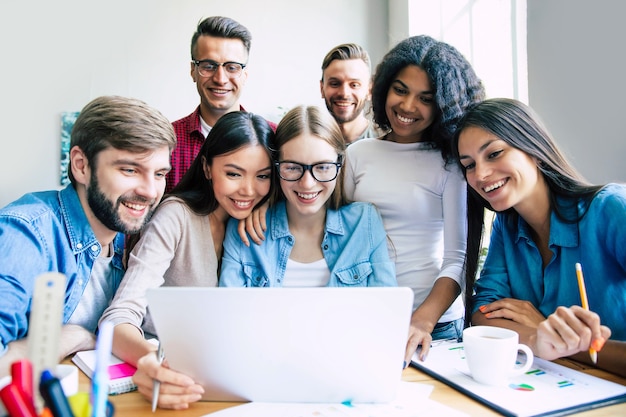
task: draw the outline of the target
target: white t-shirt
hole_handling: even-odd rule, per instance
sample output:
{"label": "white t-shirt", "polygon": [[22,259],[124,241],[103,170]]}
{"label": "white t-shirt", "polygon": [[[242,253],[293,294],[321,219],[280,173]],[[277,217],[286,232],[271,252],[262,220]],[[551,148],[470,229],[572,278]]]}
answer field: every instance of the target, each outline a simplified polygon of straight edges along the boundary
{"label": "white t-shirt", "polygon": [[114,249],[112,244],[108,252],[112,255],[108,257],[100,256],[95,260],[90,277],[79,303],[67,323],[79,325],[92,332],[96,331],[100,317],[113,298],[114,292],[110,278],[111,274]]}
{"label": "white t-shirt", "polygon": [[201,116],[200,119],[200,124],[201,129],[200,129],[202,134],[205,138],[207,137],[212,128],[212,127],[207,124]]}
{"label": "white t-shirt", "polygon": [[[414,310],[422,303],[430,292],[437,278],[445,276],[453,279],[464,289],[463,267],[466,243],[466,183],[458,167],[453,164],[445,166],[440,151],[433,148],[432,144],[423,142],[404,144],[378,139],[363,139],[348,147],[345,171],[345,188],[347,196],[352,200],[370,202],[376,205],[381,214],[385,228],[390,239],[390,257],[395,261],[398,285],[412,288],[414,292]],[[460,296],[438,322],[446,322],[461,318],[464,314],[463,302]]]}
{"label": "white t-shirt", "polygon": [[324,257],[320,260],[309,263],[304,263],[298,262],[288,259],[283,283],[283,287],[323,287],[327,285],[330,279],[330,270]]}

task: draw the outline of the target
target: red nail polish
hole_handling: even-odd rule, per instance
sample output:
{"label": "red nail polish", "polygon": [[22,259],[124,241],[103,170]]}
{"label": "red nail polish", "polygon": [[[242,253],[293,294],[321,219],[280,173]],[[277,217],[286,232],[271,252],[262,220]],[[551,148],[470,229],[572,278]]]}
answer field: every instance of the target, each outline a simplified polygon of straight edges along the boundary
{"label": "red nail polish", "polygon": [[600,352],[604,345],[606,341],[604,338],[600,338],[592,341],[591,346],[596,352]]}

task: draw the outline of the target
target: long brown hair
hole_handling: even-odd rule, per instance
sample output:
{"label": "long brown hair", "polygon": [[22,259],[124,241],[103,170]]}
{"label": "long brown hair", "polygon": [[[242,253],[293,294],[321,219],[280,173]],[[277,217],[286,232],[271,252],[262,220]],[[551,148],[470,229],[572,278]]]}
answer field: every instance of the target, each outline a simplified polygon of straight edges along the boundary
{"label": "long brown hair", "polygon": [[[460,163],[458,148],[460,134],[465,128],[476,127],[484,130],[539,161],[538,167],[546,182],[550,193],[550,208],[563,220],[569,222],[578,222],[586,212],[586,207],[603,185],[594,185],[587,181],[567,160],[538,116],[530,107],[519,101],[506,98],[494,98],[486,100],[471,107],[460,121],[452,142],[452,156],[459,164],[462,171],[466,177],[465,167]],[[468,185],[467,202],[467,216],[468,222],[467,245],[465,264],[466,270],[466,321],[471,317],[473,287],[477,272],[484,226],[485,209],[493,210],[490,204]],[[501,213],[510,222],[517,222],[518,214],[512,207]],[[575,208],[580,201],[585,209],[580,213]]]}

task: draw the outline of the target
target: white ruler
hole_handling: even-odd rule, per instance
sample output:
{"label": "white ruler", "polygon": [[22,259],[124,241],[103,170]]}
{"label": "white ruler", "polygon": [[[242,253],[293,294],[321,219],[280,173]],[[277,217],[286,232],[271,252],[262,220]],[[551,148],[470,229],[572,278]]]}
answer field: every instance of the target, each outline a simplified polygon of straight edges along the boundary
{"label": "white ruler", "polygon": [[66,276],[60,273],[51,272],[40,275],[36,278],[32,300],[28,334],[28,357],[32,364],[33,374],[34,395],[37,408],[41,409],[42,401],[38,388],[42,371],[46,369],[54,370],[59,362],[60,348],[60,338],[63,320],[63,312],[66,282]]}

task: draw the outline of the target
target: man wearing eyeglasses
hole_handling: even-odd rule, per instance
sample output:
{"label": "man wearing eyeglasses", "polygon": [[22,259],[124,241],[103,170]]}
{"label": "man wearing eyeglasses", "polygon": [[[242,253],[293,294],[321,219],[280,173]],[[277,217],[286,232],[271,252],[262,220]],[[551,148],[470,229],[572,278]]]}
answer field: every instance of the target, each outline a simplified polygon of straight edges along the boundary
{"label": "man wearing eyeglasses", "polygon": [[[196,110],[188,116],[172,123],[177,137],[177,145],[171,159],[172,168],[167,177],[166,192],[170,192],[186,172],[195,158],[211,128],[221,116],[232,111],[245,110],[240,104],[239,100],[248,75],[246,68],[251,44],[251,35],[248,29],[229,17],[213,16],[201,21],[192,37],[191,46],[191,75],[200,97],[200,104]],[[269,122],[274,131],[277,125]]]}

